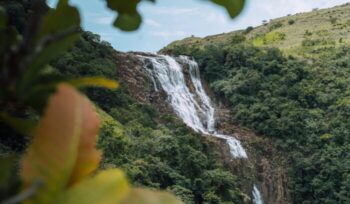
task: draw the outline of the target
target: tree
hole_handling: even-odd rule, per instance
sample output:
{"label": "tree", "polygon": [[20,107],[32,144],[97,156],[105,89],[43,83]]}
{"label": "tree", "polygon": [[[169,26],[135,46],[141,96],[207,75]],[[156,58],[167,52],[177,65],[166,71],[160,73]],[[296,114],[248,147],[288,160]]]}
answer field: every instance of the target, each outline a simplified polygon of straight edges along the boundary
{"label": "tree", "polygon": [[[67,0],[58,1],[57,7],[52,9],[48,8],[45,0],[18,1],[5,0],[0,3],[0,84],[2,88],[0,92],[1,120],[23,135],[31,136],[31,142],[21,161],[21,176],[24,192],[8,200],[11,203],[26,201],[34,203],[75,203],[80,201],[84,203],[104,203],[108,202],[123,203],[181,203],[169,194],[157,193],[138,189],[130,190],[129,185],[120,170],[109,170],[93,175],[100,160],[100,152],[95,149],[95,140],[98,129],[99,120],[91,103],[75,89],[87,86],[102,87],[113,89],[117,88],[119,84],[114,81],[99,77],[88,77],[77,79],[68,79],[59,75],[50,69],[49,62],[70,48],[79,38],[81,33],[80,22],[80,14],[77,8],[71,6]],[[113,25],[125,31],[137,30],[143,18],[137,11],[137,7],[141,0],[106,0],[108,8],[119,13]],[[239,14],[244,5],[244,0],[232,0],[228,1],[210,0],[216,4],[225,7],[232,18]],[[26,118],[20,117],[18,112],[33,110],[32,117]],[[84,36],[95,42],[101,41],[98,37],[87,32]],[[40,118],[39,122],[32,118]],[[1,169],[11,170],[2,166]]]}

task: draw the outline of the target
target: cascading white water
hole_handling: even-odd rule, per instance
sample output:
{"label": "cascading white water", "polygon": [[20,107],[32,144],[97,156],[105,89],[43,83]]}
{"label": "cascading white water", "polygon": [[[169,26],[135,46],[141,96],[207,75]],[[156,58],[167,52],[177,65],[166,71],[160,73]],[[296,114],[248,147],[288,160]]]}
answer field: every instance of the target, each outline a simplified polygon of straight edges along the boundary
{"label": "cascading white water", "polygon": [[231,136],[220,134],[215,130],[215,118],[214,116],[215,110],[211,103],[210,99],[203,88],[200,77],[198,66],[196,62],[184,56],[179,57],[178,60],[188,65],[190,74],[191,82],[195,89],[195,93],[191,93],[191,92],[186,83],[186,82],[182,67],[176,60],[176,59],[169,56],[160,55],[152,57],[140,56],[150,62],[152,66],[146,66],[150,64],[145,63],[147,71],[153,78],[152,80],[156,91],[158,90],[156,81],[161,85],[162,89],[167,93],[170,103],[176,114],[190,127],[196,131],[226,140],[230,148],[231,155],[235,158],[247,158],[247,153],[238,140]]}
{"label": "cascading white water", "polygon": [[253,204],[263,204],[263,200],[261,194],[256,185],[255,186],[254,184],[252,193],[253,195]]}

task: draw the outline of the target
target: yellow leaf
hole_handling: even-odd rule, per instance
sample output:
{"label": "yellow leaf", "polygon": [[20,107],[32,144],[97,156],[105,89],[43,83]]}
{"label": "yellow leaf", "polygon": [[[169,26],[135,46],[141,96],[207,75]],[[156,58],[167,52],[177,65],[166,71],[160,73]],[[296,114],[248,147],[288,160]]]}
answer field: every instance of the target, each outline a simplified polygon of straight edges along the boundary
{"label": "yellow leaf", "polygon": [[133,189],[129,194],[125,200],[123,200],[122,204],[181,204],[184,203],[170,193],[162,192],[158,192],[145,189]]}
{"label": "yellow leaf", "polygon": [[67,82],[74,86],[79,88],[82,87],[91,86],[107,88],[112,89],[116,89],[120,86],[119,85],[116,81],[108,79],[101,77],[84,77],[86,78],[74,79]]}
{"label": "yellow leaf", "polygon": [[[88,174],[95,170],[99,161],[99,152],[94,148],[94,144],[99,124],[98,116],[95,112],[93,107],[86,98],[69,85],[63,84],[58,86],[57,92],[49,99],[48,107],[36,130],[31,144],[28,148],[27,152],[21,163],[21,176],[25,189],[38,181],[43,181],[43,187],[39,189],[36,195],[32,200],[38,203],[49,203],[71,183]],[[72,174],[75,177],[71,178]]]}
{"label": "yellow leaf", "polygon": [[121,202],[125,198],[129,192],[129,186],[124,174],[121,170],[115,169],[111,169],[100,172],[97,176],[87,179],[75,185],[68,190],[59,197],[54,203],[59,204],[75,204],[79,203],[86,204],[117,204]]}
{"label": "yellow leaf", "polygon": [[91,105],[87,98],[83,98],[81,106],[82,110],[82,122],[81,126],[82,132],[81,131],[78,153],[76,163],[73,171],[71,176],[70,183],[74,183],[79,181],[90,174],[95,171],[98,166],[101,159],[101,152],[95,148],[96,144],[97,137],[99,129],[100,120],[95,110],[92,109],[95,107]]}

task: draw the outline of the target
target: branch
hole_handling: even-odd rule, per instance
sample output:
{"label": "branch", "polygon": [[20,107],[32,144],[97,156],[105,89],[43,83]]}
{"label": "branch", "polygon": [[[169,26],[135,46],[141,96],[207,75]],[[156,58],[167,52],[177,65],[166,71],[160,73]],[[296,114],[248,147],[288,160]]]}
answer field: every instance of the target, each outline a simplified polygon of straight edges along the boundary
{"label": "branch", "polygon": [[16,204],[20,203],[36,194],[39,188],[41,188],[43,186],[43,182],[41,181],[36,181],[30,188],[11,198],[1,203],[2,204]]}
{"label": "branch", "polygon": [[56,33],[48,36],[42,39],[38,44],[38,45],[35,50],[35,55],[41,52],[43,49],[44,48],[54,42],[55,42],[59,41],[71,35],[76,34],[80,32],[81,32],[81,28],[77,26],[73,26],[73,27],[67,29],[59,33]]}
{"label": "branch", "polygon": [[47,12],[47,8],[45,0],[33,0],[32,7],[32,13],[28,22],[28,25],[24,34],[22,42],[17,46],[14,47],[10,52],[4,64],[4,70],[1,74],[2,79],[1,84],[4,87],[9,87],[10,85],[15,83],[15,79],[19,76],[21,72],[27,65],[26,61],[26,57],[30,54],[33,49],[35,41],[35,35],[36,37],[43,15]]}

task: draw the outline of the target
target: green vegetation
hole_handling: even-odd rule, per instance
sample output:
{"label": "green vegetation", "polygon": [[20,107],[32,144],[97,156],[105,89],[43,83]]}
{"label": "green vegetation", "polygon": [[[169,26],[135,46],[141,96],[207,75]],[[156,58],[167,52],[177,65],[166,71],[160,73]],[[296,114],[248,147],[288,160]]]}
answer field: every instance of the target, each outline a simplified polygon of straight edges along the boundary
{"label": "green vegetation", "polygon": [[[48,8],[45,0],[6,0],[0,2],[0,84],[2,88],[0,92],[0,128],[1,132],[0,147],[0,201],[7,203],[76,203],[80,202],[89,204],[104,203],[129,203],[176,204],[181,202],[171,194],[131,187],[123,172],[115,167],[123,168],[136,186],[172,191],[188,203],[205,203],[242,202],[242,197],[234,176],[223,167],[214,145],[197,135],[183,125],[172,121],[162,124],[155,121],[159,116],[149,107],[136,103],[123,89],[115,90],[120,85],[115,81],[107,78],[115,79],[115,67],[112,56],[114,52],[108,43],[99,41],[99,36],[81,30],[79,9],[70,5],[68,0],[59,0],[56,8]],[[123,0],[106,0],[107,7],[118,14],[113,26],[126,31],[136,30],[141,23],[142,18],[136,9],[141,0],[127,2]],[[244,5],[245,0],[221,1],[211,0],[226,9],[231,18],[239,14]],[[101,117],[103,124],[98,146],[104,151],[102,165],[105,170],[98,169],[101,159],[102,151],[95,148]],[[76,89],[86,87],[101,87],[99,88],[87,88],[83,90],[102,110],[96,107],[101,116],[97,115],[93,103]],[[113,118],[103,111],[110,111]],[[117,121],[116,117],[120,118],[122,125]],[[58,56],[70,49],[68,53]]]}
{"label": "green vegetation", "polygon": [[273,43],[279,42],[284,40],[286,35],[284,33],[280,32],[278,32],[272,31],[263,36],[258,37],[252,41],[253,45],[257,46],[261,46]]}
{"label": "green vegetation", "polygon": [[[118,170],[102,171],[95,176],[88,175],[96,169],[100,159],[88,157],[93,162],[92,169],[84,169],[85,165],[79,165],[78,155],[99,156],[99,151],[94,148],[94,141],[89,141],[87,151],[77,145],[84,142],[83,135],[70,130],[84,131],[83,125],[98,127],[97,117],[90,103],[70,85],[75,80],[84,85],[92,85],[96,88],[86,88],[82,90],[96,105],[102,122],[98,146],[103,152],[101,168],[121,167],[135,186],[166,190],[177,195],[186,203],[242,203],[243,197],[239,189],[239,180],[224,166],[215,142],[196,134],[172,116],[160,113],[148,105],[138,103],[131,95],[116,72],[114,52],[109,44],[100,40],[99,36],[88,32],[80,33],[80,20],[78,10],[62,0],[57,10],[50,10],[43,3],[30,12],[29,1],[7,1],[1,2],[0,13],[1,66],[0,79],[1,131],[0,150],[1,156],[12,153],[18,155],[27,148],[34,154],[25,154],[21,162],[1,160],[1,171],[5,165],[13,185],[0,185],[0,200],[6,199],[20,191],[18,174],[11,165],[19,163],[23,170],[20,175],[25,187],[36,187],[34,174],[47,173],[46,184],[39,193],[35,190],[31,199],[44,199],[41,203],[65,203],[67,199],[74,203],[90,200],[88,195],[97,189],[101,189],[98,199],[114,199],[127,188],[127,182]],[[173,43],[165,49],[175,54],[193,55],[199,63],[203,74],[218,98],[227,102],[232,110],[232,118],[242,124],[271,139],[277,149],[286,153],[289,163],[289,185],[294,203],[350,203],[350,80],[349,17],[349,4],[338,7],[280,18],[257,28],[249,27],[244,31],[213,36],[202,39],[193,37]],[[126,6],[122,0],[107,0],[107,6],[118,13],[114,26],[124,30],[136,30],[141,22],[141,17],[136,8],[140,1],[134,1]],[[231,17],[238,15],[245,1],[211,1],[227,8]],[[53,103],[49,103],[49,110],[54,113],[42,117],[48,98],[62,81],[66,83],[59,90]],[[27,142],[32,139],[22,135],[32,135],[32,130],[37,121],[49,121],[55,130],[39,125],[32,143],[28,146]],[[95,87],[117,87],[115,82],[93,78],[97,76],[121,80],[121,88],[117,90],[108,90]],[[110,187],[117,190],[117,194],[98,188],[95,184]],[[57,169],[52,169],[51,158],[60,158],[61,152],[66,158],[54,163]],[[45,20],[33,26],[27,20],[34,17]],[[62,135],[56,135],[61,123],[71,127],[64,130]],[[66,112],[61,119],[57,105],[61,104]],[[85,122],[75,128],[74,117]],[[92,139],[97,138],[93,131],[87,131]],[[54,194],[44,194],[49,186]],[[43,161],[39,172],[35,164]],[[86,110],[79,106],[84,103],[88,104]],[[75,196],[76,191],[85,197]],[[68,92],[74,97],[64,97]],[[82,117],[86,113],[94,117]],[[28,166],[34,171],[25,171]],[[36,139],[38,135],[46,140]],[[72,183],[79,187],[71,188]],[[51,179],[52,174],[58,179]],[[61,146],[67,148],[63,152]]]}
{"label": "green vegetation", "polygon": [[[240,203],[242,199],[237,180],[222,164],[221,159],[214,145],[206,139],[190,130],[173,116],[161,114],[150,106],[136,102],[128,93],[128,89],[121,84],[121,88],[115,91],[91,88],[85,90],[86,94],[105,111],[100,111],[104,124],[101,131],[99,145],[104,154],[102,167],[117,166],[125,170],[131,181],[137,186],[144,186],[171,191],[180,197],[187,203],[197,203],[206,202],[210,203],[235,202]],[[101,42],[98,36],[89,32],[84,32],[82,37],[71,50],[58,58],[52,64],[62,75],[74,78],[81,76],[98,76],[113,77],[122,82],[122,78],[118,79],[115,73],[117,68],[113,61],[117,60],[113,56],[114,51],[105,42]]]}
{"label": "green vegetation", "polygon": [[[253,42],[256,46],[271,47],[276,47],[285,53],[296,55],[304,57],[305,53],[299,49],[304,39],[309,38],[310,40],[327,39],[336,42],[334,46],[339,46],[350,43],[349,38],[350,40],[350,4],[344,4],[333,8],[325,9],[321,9],[313,12],[301,13],[296,14],[271,20],[271,22],[263,21],[263,25],[253,28],[246,29],[243,33],[245,36],[247,41]],[[192,39],[194,38],[188,38],[185,40],[174,42],[167,46],[168,49],[174,49],[178,46],[192,46],[203,48],[206,46],[222,44],[223,45],[230,44],[232,37],[237,34],[242,33],[242,31],[233,31],[233,32],[200,38]],[[273,40],[268,42],[264,41],[265,36],[269,35],[270,31],[284,34],[284,40]],[[318,53],[314,54],[319,58]],[[340,44],[339,39],[343,39]],[[308,57],[312,56],[308,52]]]}
{"label": "green vegetation", "polygon": [[289,160],[289,185],[294,203],[350,203],[350,169],[350,143],[349,96],[350,82],[349,78],[350,68],[350,50],[348,46],[337,47],[327,41],[304,40],[303,46],[308,47],[300,51],[304,53],[314,52],[316,48],[328,46],[328,48],[318,52],[317,55],[311,54],[312,58],[303,59],[283,54],[278,48],[271,48],[257,47],[248,42],[227,45],[215,44],[201,48],[185,46],[178,46],[168,50],[175,54],[193,55],[199,63],[202,73],[207,80],[219,99],[227,101],[232,109],[233,119],[263,135],[270,138],[281,152],[285,152]]}

